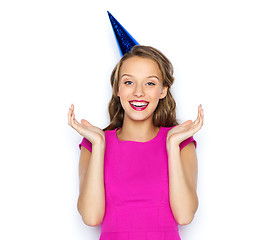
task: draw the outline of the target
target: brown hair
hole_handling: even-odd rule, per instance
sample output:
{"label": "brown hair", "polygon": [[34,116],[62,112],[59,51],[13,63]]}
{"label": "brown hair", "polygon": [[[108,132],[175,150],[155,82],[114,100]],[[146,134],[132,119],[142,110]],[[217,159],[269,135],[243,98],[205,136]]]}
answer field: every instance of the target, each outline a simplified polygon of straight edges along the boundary
{"label": "brown hair", "polygon": [[176,117],[176,103],[170,91],[170,88],[174,82],[173,72],[173,68],[172,64],[164,54],[158,50],[150,46],[135,45],[132,49],[123,56],[114,68],[111,74],[111,84],[113,91],[111,99],[108,105],[108,110],[110,118],[110,124],[106,128],[102,129],[104,131],[109,130],[113,130],[118,127],[122,127],[124,116],[124,109],[123,109],[119,98],[117,94],[119,87],[119,75],[120,69],[124,61],[129,58],[136,56],[147,58],[154,60],[158,65],[162,75],[163,79],[163,87],[168,86],[167,95],[163,99],[159,99],[158,105],[154,112],[153,117],[153,125],[157,127],[163,126],[164,127],[170,127],[178,124]]}

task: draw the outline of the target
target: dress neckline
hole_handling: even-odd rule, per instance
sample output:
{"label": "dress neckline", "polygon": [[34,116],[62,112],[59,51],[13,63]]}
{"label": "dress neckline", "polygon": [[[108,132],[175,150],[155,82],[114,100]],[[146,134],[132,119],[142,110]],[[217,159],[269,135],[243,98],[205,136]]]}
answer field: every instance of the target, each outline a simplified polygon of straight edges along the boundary
{"label": "dress neckline", "polygon": [[117,135],[117,130],[122,127],[117,127],[116,129],[115,127],[114,134],[114,135],[116,139],[119,143],[130,143],[128,142],[136,143],[140,143],[144,144],[146,143],[150,143],[157,140],[159,137],[162,131],[162,127],[160,127],[158,132],[156,136],[150,140],[145,142],[133,141],[127,141],[123,140],[125,141],[119,139]]}

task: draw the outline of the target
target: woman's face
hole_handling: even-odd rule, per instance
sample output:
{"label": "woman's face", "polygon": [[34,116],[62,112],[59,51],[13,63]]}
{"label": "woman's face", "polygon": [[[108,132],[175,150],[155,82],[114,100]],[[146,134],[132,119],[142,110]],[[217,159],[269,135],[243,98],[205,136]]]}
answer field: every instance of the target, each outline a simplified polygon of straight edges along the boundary
{"label": "woman's face", "polygon": [[[124,61],[120,69],[119,76],[119,90],[117,94],[120,98],[121,103],[126,115],[136,120],[144,120],[152,116],[158,104],[159,100],[165,97],[167,93],[167,87],[163,87],[162,80],[162,75],[158,66],[156,62],[148,58],[134,56]],[[138,104],[134,101],[145,101],[143,102],[137,102],[144,104],[149,103],[145,108],[138,108],[133,106],[132,104]]]}

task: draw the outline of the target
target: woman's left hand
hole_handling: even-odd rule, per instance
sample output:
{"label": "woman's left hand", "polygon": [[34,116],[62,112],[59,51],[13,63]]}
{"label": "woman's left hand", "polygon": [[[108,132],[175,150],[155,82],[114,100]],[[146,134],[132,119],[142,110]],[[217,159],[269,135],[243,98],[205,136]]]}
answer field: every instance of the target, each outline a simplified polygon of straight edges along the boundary
{"label": "woman's left hand", "polygon": [[192,120],[188,120],[185,122],[174,127],[168,131],[167,137],[167,141],[170,141],[175,144],[179,146],[180,143],[192,136],[201,129],[202,125],[203,125],[204,115],[203,110],[201,105],[199,105],[198,108],[198,116],[197,118],[193,123]]}

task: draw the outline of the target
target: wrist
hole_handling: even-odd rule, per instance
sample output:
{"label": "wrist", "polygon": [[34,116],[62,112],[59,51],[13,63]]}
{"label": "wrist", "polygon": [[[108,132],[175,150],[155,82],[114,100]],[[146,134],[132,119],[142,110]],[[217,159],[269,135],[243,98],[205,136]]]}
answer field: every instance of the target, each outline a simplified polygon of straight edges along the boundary
{"label": "wrist", "polygon": [[179,143],[178,143],[175,141],[171,139],[167,139],[166,144],[166,146],[168,151],[174,149],[178,149],[179,147]]}
{"label": "wrist", "polygon": [[97,152],[102,151],[100,152],[105,152],[105,143],[101,142],[94,142],[92,145],[92,152]]}
{"label": "wrist", "polygon": [[102,148],[100,149],[105,148],[105,138],[104,138],[101,136],[99,137],[90,143],[92,143],[92,148]]}

